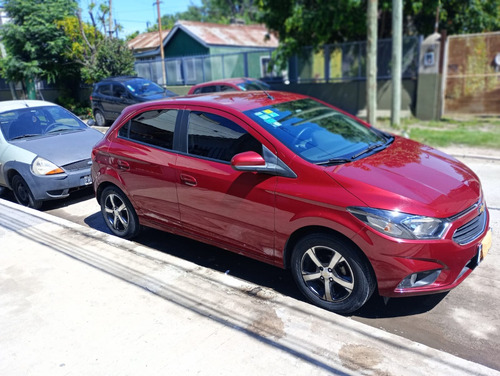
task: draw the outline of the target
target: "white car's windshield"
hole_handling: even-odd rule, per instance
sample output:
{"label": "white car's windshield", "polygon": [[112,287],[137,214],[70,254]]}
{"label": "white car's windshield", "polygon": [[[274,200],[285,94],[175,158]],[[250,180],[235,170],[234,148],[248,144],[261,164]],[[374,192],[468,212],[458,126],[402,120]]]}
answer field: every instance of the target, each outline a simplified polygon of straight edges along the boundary
{"label": "white car's windshield", "polygon": [[9,141],[24,138],[42,136],[63,132],[75,131],[87,128],[85,124],[70,112],[59,106],[41,106],[43,107],[26,108],[9,111],[0,114],[0,120],[1,128],[4,138]]}

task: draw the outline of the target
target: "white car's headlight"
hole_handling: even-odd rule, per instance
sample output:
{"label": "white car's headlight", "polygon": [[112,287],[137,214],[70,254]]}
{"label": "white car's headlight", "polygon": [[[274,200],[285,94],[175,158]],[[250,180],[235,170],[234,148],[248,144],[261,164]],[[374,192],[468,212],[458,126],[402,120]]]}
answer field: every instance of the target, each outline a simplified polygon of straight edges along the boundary
{"label": "white car's headlight", "polygon": [[64,173],[64,170],[53,163],[43,158],[39,157],[36,157],[32,164],[32,172],[36,175],[42,176],[59,174]]}
{"label": "white car's headlight", "polygon": [[346,209],[356,217],[374,229],[382,233],[396,238],[409,239],[440,239],[448,226],[449,222],[444,219],[435,218],[415,215],[393,211],[377,209],[365,207],[350,207]]}

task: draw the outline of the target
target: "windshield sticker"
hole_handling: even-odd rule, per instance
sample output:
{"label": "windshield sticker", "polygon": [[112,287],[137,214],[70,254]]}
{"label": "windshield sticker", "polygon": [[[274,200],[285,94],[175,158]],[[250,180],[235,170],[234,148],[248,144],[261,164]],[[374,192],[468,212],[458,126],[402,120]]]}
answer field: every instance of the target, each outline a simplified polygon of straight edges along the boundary
{"label": "windshield sticker", "polygon": [[253,114],[258,117],[265,122],[275,127],[280,126],[281,126],[281,123],[277,122],[275,118],[279,117],[279,114],[270,109],[265,109],[267,110],[260,111]]}

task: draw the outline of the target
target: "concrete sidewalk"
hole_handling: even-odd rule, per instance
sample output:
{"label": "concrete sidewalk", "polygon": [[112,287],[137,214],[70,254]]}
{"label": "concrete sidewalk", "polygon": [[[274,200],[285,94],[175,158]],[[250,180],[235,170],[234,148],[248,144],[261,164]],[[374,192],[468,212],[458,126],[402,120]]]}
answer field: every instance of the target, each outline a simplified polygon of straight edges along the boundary
{"label": "concrete sidewalk", "polygon": [[497,371],[362,324],[227,275],[41,212],[31,210],[0,199],[0,375],[267,375],[330,375],[500,375]]}

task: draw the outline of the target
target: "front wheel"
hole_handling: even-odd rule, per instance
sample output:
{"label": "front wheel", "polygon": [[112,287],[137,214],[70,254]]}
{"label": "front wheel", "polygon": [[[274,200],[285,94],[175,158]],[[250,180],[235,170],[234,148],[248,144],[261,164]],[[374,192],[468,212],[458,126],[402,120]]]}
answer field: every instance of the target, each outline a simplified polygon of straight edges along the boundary
{"label": "front wheel", "polygon": [[293,277],[299,289],[313,304],[334,312],[344,314],[353,312],[360,308],[371,296],[375,288],[375,281],[368,264],[359,254],[357,248],[345,241],[331,236],[320,234],[312,234],[301,239],[294,248],[291,260],[291,268]]}
{"label": "front wheel", "polygon": [[108,187],[103,190],[100,202],[102,214],[106,224],[113,234],[126,239],[130,239],[138,235],[140,231],[140,227],[137,215],[131,203],[122,191],[115,187]]}
{"label": "front wheel", "polygon": [[12,179],[11,186],[15,197],[18,203],[24,206],[35,209],[39,209],[42,205],[42,201],[34,199],[34,197],[28,185],[23,178],[19,175],[14,175]]}

